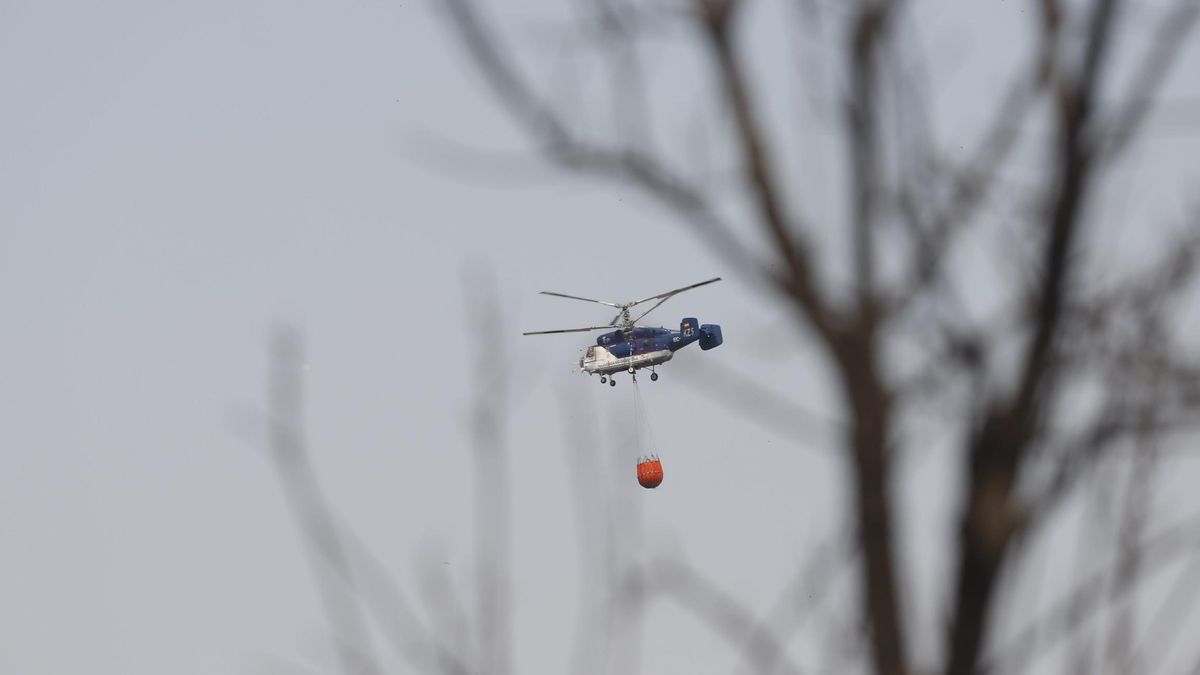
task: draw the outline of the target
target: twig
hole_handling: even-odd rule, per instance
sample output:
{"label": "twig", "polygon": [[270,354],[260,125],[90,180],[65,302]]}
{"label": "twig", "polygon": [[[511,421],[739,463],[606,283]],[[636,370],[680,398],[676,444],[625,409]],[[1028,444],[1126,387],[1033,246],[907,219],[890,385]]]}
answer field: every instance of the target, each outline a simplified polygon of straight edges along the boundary
{"label": "twig", "polygon": [[1142,564],[1128,584],[1115,596],[1106,596],[1104,580],[1113,572],[1107,568],[1087,576],[1048,611],[1032,621],[1012,638],[996,649],[981,663],[980,672],[1022,672],[1042,651],[1046,645],[1055,645],[1095,617],[1104,602],[1112,602],[1139,587],[1140,583],[1179,558],[1200,553],[1200,515],[1192,515],[1139,543]]}

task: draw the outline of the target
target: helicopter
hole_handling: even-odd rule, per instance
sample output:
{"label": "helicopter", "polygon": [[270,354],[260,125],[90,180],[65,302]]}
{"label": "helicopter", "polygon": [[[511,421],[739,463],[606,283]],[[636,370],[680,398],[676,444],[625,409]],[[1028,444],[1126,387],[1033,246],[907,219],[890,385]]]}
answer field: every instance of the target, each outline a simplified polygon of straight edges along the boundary
{"label": "helicopter", "polygon": [[[617,385],[613,374],[627,370],[636,383],[636,370],[650,368],[652,381],[657,381],[658,377],[655,367],[669,361],[676,351],[694,342],[699,342],[701,349],[706,351],[722,344],[723,340],[720,326],[716,324],[699,324],[695,318],[683,318],[677,331],[662,327],[641,326],[636,323],[672,297],[682,292],[719,281],[719,277],[630,302],[616,303],[543,290],[541,294],[595,303],[617,309],[618,313],[607,325],[565,329],[526,332],[522,335],[538,335],[609,330],[597,338],[595,345],[588,346],[579,361],[579,371],[592,375],[599,374],[601,384]],[[631,318],[631,308],[654,300],[658,301],[635,318]]]}

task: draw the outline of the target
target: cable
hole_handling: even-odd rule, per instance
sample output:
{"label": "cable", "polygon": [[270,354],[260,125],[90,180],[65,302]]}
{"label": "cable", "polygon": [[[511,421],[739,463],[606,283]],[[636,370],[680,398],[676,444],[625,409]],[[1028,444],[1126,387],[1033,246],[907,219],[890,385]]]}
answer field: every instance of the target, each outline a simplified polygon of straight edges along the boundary
{"label": "cable", "polygon": [[641,393],[639,385],[634,381],[632,388],[634,392],[634,421],[639,457],[654,455],[657,457],[655,450],[657,448],[653,432],[646,413],[644,399]]}

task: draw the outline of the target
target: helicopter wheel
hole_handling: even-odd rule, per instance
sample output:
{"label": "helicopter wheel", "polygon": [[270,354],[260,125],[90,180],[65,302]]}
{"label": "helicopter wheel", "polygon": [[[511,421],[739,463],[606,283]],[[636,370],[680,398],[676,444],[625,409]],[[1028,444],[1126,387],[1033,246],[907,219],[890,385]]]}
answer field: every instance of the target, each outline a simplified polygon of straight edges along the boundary
{"label": "helicopter wheel", "polygon": [[651,381],[656,381],[658,380],[658,376],[656,372],[652,372],[650,376]]}
{"label": "helicopter wheel", "polygon": [[605,384],[607,381],[607,377],[605,376],[601,376],[600,381],[601,384]]}
{"label": "helicopter wheel", "polygon": [[610,386],[615,387],[616,385],[616,380],[614,379],[610,379],[608,383],[609,383]]}

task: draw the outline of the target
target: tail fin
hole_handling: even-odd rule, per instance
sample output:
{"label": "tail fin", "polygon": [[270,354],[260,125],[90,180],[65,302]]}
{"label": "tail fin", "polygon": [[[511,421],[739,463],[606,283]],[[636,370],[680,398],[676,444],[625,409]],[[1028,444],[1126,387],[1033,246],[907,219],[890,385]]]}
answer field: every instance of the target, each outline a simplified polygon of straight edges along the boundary
{"label": "tail fin", "polygon": [[700,325],[697,319],[693,317],[681,318],[679,336],[677,336],[678,342],[674,343],[672,349],[677,349],[696,341],[701,337]]}

